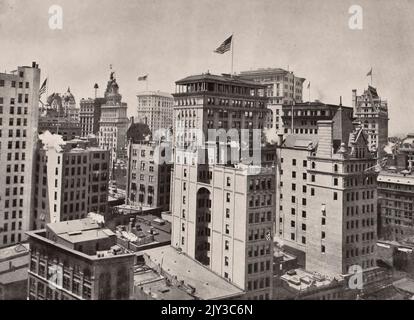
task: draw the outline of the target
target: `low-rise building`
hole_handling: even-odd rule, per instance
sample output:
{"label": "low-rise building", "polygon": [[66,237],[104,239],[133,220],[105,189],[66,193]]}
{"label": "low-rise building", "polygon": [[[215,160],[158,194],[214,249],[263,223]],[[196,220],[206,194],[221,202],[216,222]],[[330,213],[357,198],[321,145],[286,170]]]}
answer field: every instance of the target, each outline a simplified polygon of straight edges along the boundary
{"label": "low-rise building", "polygon": [[27,295],[28,270],[29,262],[29,245],[25,243],[0,249],[0,300],[25,300]]}
{"label": "low-rise building", "polygon": [[116,244],[116,234],[99,223],[90,218],[82,219],[48,224],[45,229],[27,232],[31,249],[30,256],[28,299],[33,300],[123,300],[133,298],[133,268],[135,261],[135,255],[127,252]]}

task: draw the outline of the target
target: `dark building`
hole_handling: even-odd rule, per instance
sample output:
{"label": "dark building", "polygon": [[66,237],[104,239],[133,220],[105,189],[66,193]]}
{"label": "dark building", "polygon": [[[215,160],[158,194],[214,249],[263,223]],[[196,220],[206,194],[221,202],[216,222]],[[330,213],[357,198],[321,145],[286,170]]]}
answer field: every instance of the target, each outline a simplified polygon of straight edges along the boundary
{"label": "dark building", "polygon": [[82,138],[92,134],[97,136],[99,132],[99,123],[101,115],[101,106],[106,103],[106,98],[97,98],[93,99],[90,98],[86,99],[82,99],[80,102],[80,118],[81,132]]}

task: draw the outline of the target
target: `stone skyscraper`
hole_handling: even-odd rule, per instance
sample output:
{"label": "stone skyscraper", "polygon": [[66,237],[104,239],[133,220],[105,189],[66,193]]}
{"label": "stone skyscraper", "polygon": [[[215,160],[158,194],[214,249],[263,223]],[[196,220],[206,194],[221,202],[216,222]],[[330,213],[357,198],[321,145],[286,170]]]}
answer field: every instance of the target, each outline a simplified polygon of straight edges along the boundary
{"label": "stone skyscraper", "polygon": [[20,242],[25,238],[24,232],[29,229],[30,215],[32,204],[33,166],[38,131],[39,93],[40,69],[34,61],[31,67],[23,65],[10,73],[0,73],[0,186],[0,236],[0,247]]}
{"label": "stone skyscraper", "polygon": [[[177,90],[175,94],[174,118],[176,131],[175,138],[176,157],[172,174],[172,245],[247,292],[245,298],[250,299],[268,299],[272,298],[273,260],[273,237],[275,174],[272,167],[265,168],[258,165],[252,165],[245,156],[242,160],[230,161],[227,157],[241,150],[236,145],[248,145],[249,152],[258,147],[253,142],[254,128],[261,133],[267,112],[264,85],[225,75],[221,76],[204,74],[188,77],[176,82]],[[215,128],[241,133],[243,129],[248,131],[248,141],[226,140],[217,143],[216,138],[208,137],[209,130]],[[185,149],[202,134],[206,137],[206,143],[202,143],[197,151]],[[201,148],[208,149],[205,154]],[[231,146],[234,141],[236,150]]]}

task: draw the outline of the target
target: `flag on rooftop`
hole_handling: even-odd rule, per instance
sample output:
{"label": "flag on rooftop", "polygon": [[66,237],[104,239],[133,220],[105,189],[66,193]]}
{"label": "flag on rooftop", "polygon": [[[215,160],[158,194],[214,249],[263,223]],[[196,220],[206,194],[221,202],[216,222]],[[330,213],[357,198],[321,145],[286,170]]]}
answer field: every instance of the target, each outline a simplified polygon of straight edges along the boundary
{"label": "flag on rooftop", "polygon": [[231,49],[232,39],[233,35],[232,35],[224,41],[214,52],[216,53],[223,54]]}
{"label": "flag on rooftop", "polygon": [[138,77],[138,81],[146,81],[148,76],[148,73],[147,75]]}
{"label": "flag on rooftop", "polygon": [[46,78],[43,83],[39,90],[39,96],[40,96],[46,92],[47,78]]}
{"label": "flag on rooftop", "polygon": [[369,72],[368,72],[366,76],[372,76],[372,67]]}

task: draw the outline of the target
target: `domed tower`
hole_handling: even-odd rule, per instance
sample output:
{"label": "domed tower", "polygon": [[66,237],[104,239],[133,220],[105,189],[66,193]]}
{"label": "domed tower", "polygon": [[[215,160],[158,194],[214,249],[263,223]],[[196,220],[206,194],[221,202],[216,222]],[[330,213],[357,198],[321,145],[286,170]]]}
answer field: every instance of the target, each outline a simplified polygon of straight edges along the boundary
{"label": "domed tower", "polygon": [[121,105],[122,95],[119,94],[119,87],[116,81],[116,79],[114,75],[114,72],[111,72],[110,76],[110,80],[108,81],[107,86],[105,93],[105,95],[106,101],[108,105]]}
{"label": "domed tower", "polygon": [[76,107],[76,103],[75,98],[71,92],[69,86],[66,92],[62,95],[62,105],[64,116],[65,116],[71,119],[76,120],[78,113]]}

